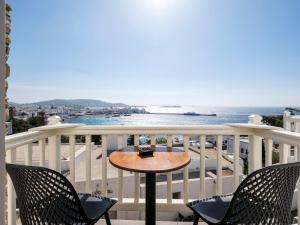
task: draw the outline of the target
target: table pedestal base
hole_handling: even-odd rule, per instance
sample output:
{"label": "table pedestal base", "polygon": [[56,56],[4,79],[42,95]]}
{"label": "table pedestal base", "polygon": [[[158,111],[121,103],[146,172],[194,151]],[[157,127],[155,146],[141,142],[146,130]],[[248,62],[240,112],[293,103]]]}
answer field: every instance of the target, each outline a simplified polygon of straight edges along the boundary
{"label": "table pedestal base", "polygon": [[155,225],[156,223],[156,174],[154,173],[147,173],[146,176],[146,206],[145,210],[146,218],[146,225]]}

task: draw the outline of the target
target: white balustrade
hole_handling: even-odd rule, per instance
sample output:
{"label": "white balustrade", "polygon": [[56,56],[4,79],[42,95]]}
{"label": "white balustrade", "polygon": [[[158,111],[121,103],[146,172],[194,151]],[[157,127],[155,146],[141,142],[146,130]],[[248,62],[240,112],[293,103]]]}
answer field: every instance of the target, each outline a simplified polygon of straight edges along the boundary
{"label": "white balustrade", "polygon": [[[232,166],[233,170],[233,191],[238,187],[242,173],[240,169],[240,136],[249,136],[249,171],[253,171],[262,167],[262,165],[271,165],[272,161],[273,143],[279,143],[280,163],[286,163],[289,155],[289,146],[296,146],[299,150],[300,140],[300,134],[287,131],[273,127],[266,126],[259,123],[259,117],[253,118],[249,118],[251,123],[247,124],[216,125],[200,126],[163,126],[153,127],[107,126],[81,126],[63,127],[52,130],[47,130],[31,131],[7,137],[6,142],[7,162],[15,163],[15,148],[23,146],[24,152],[24,163],[28,165],[32,165],[32,153],[35,148],[39,148],[39,165],[43,166],[47,165],[47,160],[45,152],[47,148],[48,156],[48,164],[49,168],[60,171],[61,157],[61,135],[69,136],[70,160],[70,174],[69,178],[73,185],[76,185],[75,174],[76,167],[75,152],[75,135],[81,135],[85,136],[86,144],[86,192],[94,191],[91,186],[92,182],[91,169],[92,158],[91,139],[92,135],[101,135],[102,143],[102,172],[101,176],[102,182],[102,195],[107,196],[107,187],[108,183],[107,170],[107,135],[117,135],[118,148],[124,148],[124,139],[129,134],[134,134],[134,145],[139,146],[139,135],[144,134],[150,135],[151,141],[151,145],[155,145],[157,135],[166,135],[167,139],[167,146],[172,147],[172,135],[183,135],[183,143],[184,151],[189,152],[190,143],[189,142],[190,136],[198,135],[200,144],[199,167],[199,198],[207,197],[209,190],[205,190],[206,174],[206,144],[207,136],[212,135],[217,137],[216,157],[216,193],[220,194],[224,193],[223,181],[227,178],[222,176],[222,167],[223,153],[222,148],[224,136],[230,135],[234,137]],[[190,201],[189,190],[189,170],[188,166],[183,169],[182,192],[182,199],[173,199],[173,190],[175,187],[172,181],[172,173],[167,173],[166,186],[166,199],[157,199],[157,209],[163,211],[189,211],[184,203]],[[117,183],[118,192],[112,196],[119,199],[118,204],[114,205],[114,210],[131,210],[142,211],[144,208],[144,199],[140,199],[140,173],[134,173],[134,190],[132,198],[124,198],[123,175],[123,171],[119,169]],[[8,181],[8,193],[7,204],[9,225],[15,225],[15,193],[9,178]],[[265,162],[262,162],[262,141],[263,137],[265,145]],[[300,194],[298,194],[298,205],[300,208]],[[298,161],[300,161],[298,152]]]}

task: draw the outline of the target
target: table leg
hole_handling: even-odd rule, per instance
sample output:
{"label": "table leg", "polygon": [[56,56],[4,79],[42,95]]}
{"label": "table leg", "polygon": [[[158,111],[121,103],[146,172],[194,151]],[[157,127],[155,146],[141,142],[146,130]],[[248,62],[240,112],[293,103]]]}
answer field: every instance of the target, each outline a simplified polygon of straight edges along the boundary
{"label": "table leg", "polygon": [[146,176],[146,206],[145,210],[146,218],[146,225],[155,225],[156,223],[156,174],[154,173],[147,173]]}

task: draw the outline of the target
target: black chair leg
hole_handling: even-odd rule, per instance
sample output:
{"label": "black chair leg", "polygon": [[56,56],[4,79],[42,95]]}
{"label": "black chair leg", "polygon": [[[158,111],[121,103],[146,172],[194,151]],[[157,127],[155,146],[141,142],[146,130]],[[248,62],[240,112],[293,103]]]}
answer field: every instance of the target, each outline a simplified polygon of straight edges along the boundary
{"label": "black chair leg", "polygon": [[111,225],[111,223],[108,212],[106,212],[105,215],[106,224],[109,225]]}
{"label": "black chair leg", "polygon": [[196,215],[195,213],[195,217],[193,225],[198,225],[199,219],[199,215]]}

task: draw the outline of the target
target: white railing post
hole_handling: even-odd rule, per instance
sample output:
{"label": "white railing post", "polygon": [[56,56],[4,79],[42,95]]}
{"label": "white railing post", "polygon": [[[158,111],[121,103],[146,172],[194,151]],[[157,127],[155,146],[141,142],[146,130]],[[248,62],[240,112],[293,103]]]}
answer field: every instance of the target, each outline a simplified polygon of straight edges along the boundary
{"label": "white railing post", "polygon": [[223,137],[219,135],[217,138],[217,175],[217,186],[216,191],[217,195],[221,195],[222,193],[222,185],[223,187],[222,181],[223,183],[222,174],[222,153]]}
{"label": "white railing post", "polygon": [[[261,168],[262,166],[262,137],[256,136],[257,135],[253,135],[249,136],[249,152],[248,159],[249,173]],[[262,117],[258,115],[253,115],[249,116],[249,123],[259,125],[263,124],[262,123]]]}
{"label": "white railing post", "polygon": [[102,135],[101,140],[102,138],[102,195],[106,197],[107,195],[107,137],[106,135]]}
{"label": "white railing post", "polygon": [[[300,122],[295,122],[295,131],[296,133],[300,133]],[[297,147],[298,147],[298,146],[297,145]]]}
{"label": "white railing post", "polygon": [[[183,183],[183,197],[184,203],[187,203],[189,198],[189,188],[188,184],[189,176],[189,168],[188,164],[185,168],[184,166]],[[184,151],[187,152],[189,151],[189,136],[186,136],[185,134],[184,139]]]}
{"label": "white railing post", "polygon": [[283,118],[283,125],[285,130],[291,131],[291,120],[290,122],[291,112],[289,111],[284,111]]}
{"label": "white railing post", "polygon": [[[134,173],[134,179],[135,187],[134,194],[135,192],[134,197],[134,202],[137,203],[139,202],[140,196],[140,174],[138,173]],[[134,146],[137,147],[138,147],[139,143],[139,135],[134,135]]]}
{"label": "white railing post", "polygon": [[32,165],[32,154],[33,148],[32,143],[31,143],[27,145],[27,148],[24,153],[25,155],[25,165]]}
{"label": "white railing post", "polygon": [[61,172],[61,137],[57,135],[55,135],[48,138],[48,167],[59,172]]}
{"label": "white railing post", "polygon": [[151,146],[155,146],[156,144],[156,135],[152,135],[150,136],[151,138]]}
{"label": "white railing post", "polygon": [[284,144],[279,144],[279,154],[280,164],[287,163],[288,161],[289,152],[290,148],[290,145]]}
{"label": "white railing post", "polygon": [[45,165],[45,139],[41,139],[40,141],[39,139],[39,149],[40,153],[39,157],[40,155],[39,161],[39,165],[42,167],[46,166]]}
{"label": "white railing post", "polygon": [[235,191],[238,187],[240,182],[240,173],[241,175],[240,166],[240,135],[235,135],[234,140],[234,189]]}
{"label": "white railing post", "polygon": [[73,185],[75,185],[75,136],[73,135],[72,134],[69,138],[70,157],[70,180]]}
{"label": "white railing post", "polygon": [[273,145],[273,140],[269,139],[265,139],[265,166],[269,166],[272,165],[272,161]]}
{"label": "white railing post", "polygon": [[205,135],[201,135],[200,140],[200,173],[200,193],[199,198],[204,198],[206,194],[205,185],[205,172],[206,174],[205,167],[205,160],[206,142],[206,137]]}
{"label": "white railing post", "polygon": [[[296,121],[295,124],[295,131],[296,133],[300,133],[300,122]],[[298,156],[298,149],[299,147],[298,146],[294,146],[294,150],[295,162],[297,160]]]}
{"label": "white railing post", "polygon": [[[173,199],[172,192],[172,172],[168,172],[170,173],[167,173],[167,202],[168,204],[172,204],[172,197]],[[173,136],[169,135],[167,137],[167,147],[172,147],[172,137]]]}
{"label": "white railing post", "polygon": [[[14,187],[12,181],[9,176],[8,174],[7,176],[7,202],[8,220],[8,225],[16,225],[16,195]],[[16,159],[16,149],[12,149],[7,152],[7,162],[10,163],[15,163]]]}
{"label": "white railing post", "polygon": [[[291,152],[291,146],[289,145],[284,145],[279,147],[282,147],[278,150],[280,150],[280,162],[283,163],[283,162],[286,163]],[[292,113],[289,111],[284,111],[283,118],[283,123],[284,129],[288,131],[292,131],[292,123],[291,119]],[[295,151],[293,152],[296,152],[296,148]]]}
{"label": "white railing post", "polygon": [[91,150],[91,135],[87,135],[85,136],[86,154],[86,184],[85,189],[87,193],[90,193],[92,191],[91,188],[91,169],[92,165]]}
{"label": "white railing post", "polygon": [[[118,200],[121,204],[123,200],[123,170],[119,169],[118,170]],[[122,135],[118,135],[117,139],[117,143],[118,149],[122,149],[124,147],[123,144],[124,142],[123,137]]]}

